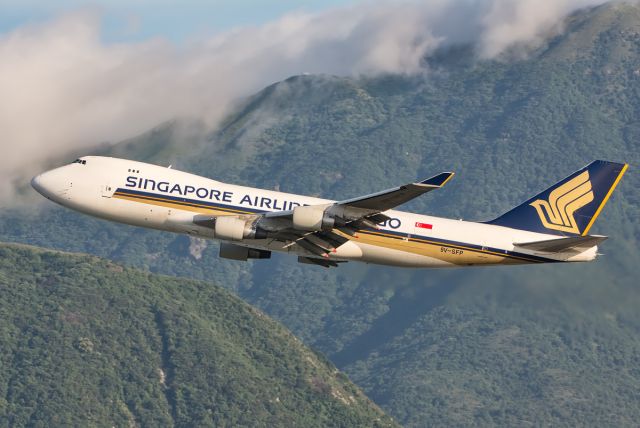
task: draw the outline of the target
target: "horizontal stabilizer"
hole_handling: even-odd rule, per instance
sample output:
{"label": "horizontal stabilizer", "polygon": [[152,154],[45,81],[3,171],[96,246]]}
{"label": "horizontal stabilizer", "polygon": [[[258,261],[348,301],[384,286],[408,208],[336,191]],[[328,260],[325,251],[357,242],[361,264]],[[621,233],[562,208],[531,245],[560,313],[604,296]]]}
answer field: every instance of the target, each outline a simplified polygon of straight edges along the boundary
{"label": "horizontal stabilizer", "polygon": [[524,249],[549,253],[557,253],[571,251],[576,251],[580,252],[592,247],[607,239],[609,237],[597,235],[588,235],[586,236],[578,236],[547,240],[529,242],[525,243],[514,243],[514,246]]}

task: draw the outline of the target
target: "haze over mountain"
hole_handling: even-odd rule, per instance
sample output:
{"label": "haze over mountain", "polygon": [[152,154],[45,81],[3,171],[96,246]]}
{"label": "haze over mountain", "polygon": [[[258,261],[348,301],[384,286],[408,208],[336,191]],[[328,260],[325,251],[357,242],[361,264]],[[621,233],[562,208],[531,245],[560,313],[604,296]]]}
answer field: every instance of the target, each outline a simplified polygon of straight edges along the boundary
{"label": "haze over mountain", "polygon": [[466,46],[439,50],[429,58],[430,75],[389,75],[376,77],[296,76],[268,87],[251,97],[214,132],[188,121],[170,122],[103,152],[107,154],[166,164],[226,181],[341,199],[386,188],[447,169],[459,173],[446,187],[406,205],[407,210],[457,218],[490,219],[596,158],[629,162],[630,168],[591,232],[611,236],[600,248],[604,256],[592,264],[432,271],[395,269],[349,264],[333,271],[301,265],[286,257],[246,264],[217,259],[217,244],[107,223],[54,207],[33,211],[4,209],[0,222],[0,239],[93,253],[152,271],[219,282],[282,322],[306,343],[323,352],[375,401],[404,425],[633,425],[638,419],[640,304],[637,285],[640,233],[640,179],[634,168],[640,163],[640,7],[614,3],[574,14],[564,22],[565,33],[547,39],[528,57],[475,61]]}

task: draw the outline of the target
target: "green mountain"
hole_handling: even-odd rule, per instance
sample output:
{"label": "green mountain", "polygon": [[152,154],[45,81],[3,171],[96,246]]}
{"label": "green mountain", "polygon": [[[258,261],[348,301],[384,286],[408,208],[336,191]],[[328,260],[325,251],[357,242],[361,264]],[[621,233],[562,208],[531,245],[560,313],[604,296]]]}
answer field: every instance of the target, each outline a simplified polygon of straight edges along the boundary
{"label": "green mountain", "polygon": [[304,346],[282,326],[220,287],[196,281],[149,274],[91,256],[57,252],[19,245],[0,244],[0,425],[7,426],[389,426],[396,425],[354,385],[330,363]]}
{"label": "green mountain", "polygon": [[297,76],[271,86],[250,98],[216,130],[208,131],[198,122],[175,121],[102,152],[173,166],[219,179],[255,186],[343,199],[379,190],[444,170],[458,171],[456,178],[444,188],[405,205],[407,210],[451,217],[485,220],[496,216],[596,158],[628,162],[631,166],[592,231],[612,237],[602,247],[603,257],[591,264],[427,271],[375,267],[351,263],[334,270],[296,264],[294,259],[278,255],[268,262],[242,263],[217,259],[217,244],[107,223],[51,206],[41,211],[5,210],[0,217],[0,239],[92,253],[155,272],[219,282],[284,324],[305,343],[324,353],[387,411],[406,426],[494,424],[521,425],[629,425],[638,420],[637,391],[640,386],[638,355],[640,324],[637,277],[640,251],[640,176],[634,171],[640,160],[640,6],[616,3],[573,14],[566,22],[566,31],[523,59],[473,60],[470,49],[455,46],[428,59],[429,70],[422,75],[346,78],[331,76]]}

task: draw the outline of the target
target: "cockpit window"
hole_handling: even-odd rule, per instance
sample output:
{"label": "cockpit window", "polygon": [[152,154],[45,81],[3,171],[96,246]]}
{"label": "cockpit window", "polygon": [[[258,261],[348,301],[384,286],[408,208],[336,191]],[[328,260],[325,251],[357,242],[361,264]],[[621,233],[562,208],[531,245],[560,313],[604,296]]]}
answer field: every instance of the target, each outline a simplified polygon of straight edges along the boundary
{"label": "cockpit window", "polygon": [[71,163],[79,163],[85,165],[86,165],[86,160],[77,159]]}

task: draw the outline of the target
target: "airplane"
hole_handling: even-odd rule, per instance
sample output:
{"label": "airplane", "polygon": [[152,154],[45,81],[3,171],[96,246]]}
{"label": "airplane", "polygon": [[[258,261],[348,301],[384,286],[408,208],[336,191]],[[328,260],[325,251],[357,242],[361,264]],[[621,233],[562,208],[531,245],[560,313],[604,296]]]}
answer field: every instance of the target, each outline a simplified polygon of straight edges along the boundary
{"label": "airplane", "polygon": [[405,267],[424,268],[527,264],[592,261],[596,258],[598,245],[608,237],[587,234],[627,169],[627,164],[596,160],[499,217],[483,223],[443,218],[393,210],[398,206],[419,196],[442,187],[453,177],[454,172],[443,172],[427,179],[367,195],[338,201],[228,184],[174,169],[130,160],[98,156],[86,156],[64,166],[37,175],[31,182],[33,188],[51,201],[80,212],[112,221],[221,241],[219,257],[236,260],[268,259],[273,251],[297,255],[299,262],[327,267],[350,261]]}

